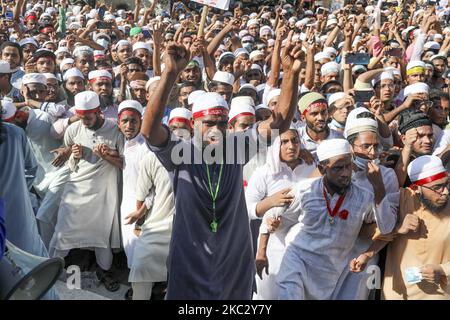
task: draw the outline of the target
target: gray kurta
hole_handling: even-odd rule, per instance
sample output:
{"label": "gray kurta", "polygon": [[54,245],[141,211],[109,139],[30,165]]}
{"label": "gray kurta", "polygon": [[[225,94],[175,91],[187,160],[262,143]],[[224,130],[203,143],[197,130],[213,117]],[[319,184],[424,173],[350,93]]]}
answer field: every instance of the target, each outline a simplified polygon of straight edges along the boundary
{"label": "gray kurta", "polygon": [[[192,141],[186,142],[179,140],[169,141],[165,147],[159,148],[150,146],[166,169],[174,172],[175,214],[171,244],[169,249],[168,268],[168,284],[167,299],[234,299],[238,300],[251,299],[252,293],[252,286],[255,269],[245,197],[243,187],[243,164],[225,164],[223,168],[222,179],[216,203],[216,213],[218,221],[218,228],[217,233],[213,233],[209,227],[212,220],[212,199],[209,193],[207,176],[205,164],[174,164],[171,157],[172,149],[177,145],[184,143],[193,151],[194,147]],[[246,134],[248,138],[244,148],[246,151],[256,140],[257,130],[254,128],[244,133],[240,133],[235,135]],[[218,177],[220,165],[210,166],[211,177]],[[231,142],[235,136],[229,136],[227,142]]]}

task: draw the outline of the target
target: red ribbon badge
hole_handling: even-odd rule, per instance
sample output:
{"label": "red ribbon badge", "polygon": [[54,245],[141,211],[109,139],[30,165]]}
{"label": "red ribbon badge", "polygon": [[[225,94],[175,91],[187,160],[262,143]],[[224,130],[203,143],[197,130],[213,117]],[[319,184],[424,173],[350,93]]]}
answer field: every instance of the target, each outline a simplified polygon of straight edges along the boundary
{"label": "red ribbon badge", "polygon": [[325,182],[323,179],[323,195],[326,202],[327,210],[329,215],[334,218],[337,214],[341,219],[345,220],[347,219],[349,214],[348,210],[343,210],[339,212],[339,210],[341,206],[345,199],[346,194],[341,195],[338,199],[336,205],[332,211],[330,205],[327,195],[325,187]]}

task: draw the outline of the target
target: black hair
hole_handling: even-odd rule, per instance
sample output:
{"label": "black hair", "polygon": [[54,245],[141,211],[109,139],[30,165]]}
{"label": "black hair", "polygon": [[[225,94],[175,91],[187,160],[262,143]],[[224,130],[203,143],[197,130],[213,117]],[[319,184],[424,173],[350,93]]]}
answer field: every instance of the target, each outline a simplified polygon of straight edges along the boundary
{"label": "black hair", "polygon": [[338,86],[342,87],[342,85],[339,81],[335,80],[330,80],[332,81],[329,81],[323,84],[319,91],[322,93],[325,93],[331,86],[336,85],[340,85]]}
{"label": "black hair", "polygon": [[232,86],[227,83],[222,82],[213,80],[209,83],[208,88],[210,90],[212,90],[220,85],[228,86]]}
{"label": "black hair", "polygon": [[5,48],[8,47],[13,47],[17,49],[19,53],[20,60],[20,64],[23,60],[23,54],[22,49],[18,43],[15,43],[10,41],[6,41],[2,43],[0,47],[0,52],[2,53]]}
{"label": "black hair", "polygon": [[195,83],[191,81],[184,81],[180,84],[179,89],[181,89],[187,87],[194,87],[196,91],[197,89],[198,91],[198,85]]}
{"label": "black hair", "polygon": [[350,145],[354,145],[354,144],[356,140],[359,136],[359,132],[352,134],[351,135],[347,137],[347,141],[348,141]]}
{"label": "black hair", "polygon": [[145,67],[140,58],[134,57],[130,57],[125,60],[125,65],[136,64],[138,64],[140,66],[143,71],[145,71]]}

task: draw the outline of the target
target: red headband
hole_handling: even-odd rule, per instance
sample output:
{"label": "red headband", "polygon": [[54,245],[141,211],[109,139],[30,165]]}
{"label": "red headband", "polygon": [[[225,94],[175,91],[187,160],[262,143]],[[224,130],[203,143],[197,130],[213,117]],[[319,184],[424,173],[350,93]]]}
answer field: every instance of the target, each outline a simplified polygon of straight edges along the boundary
{"label": "red headband", "polygon": [[322,101],[317,101],[319,102],[315,102],[311,104],[303,111],[302,115],[305,115],[309,110],[310,109],[314,107],[326,106],[325,107],[327,108],[328,107],[326,103]]}
{"label": "red headband", "polygon": [[42,28],[40,31],[44,33],[51,32],[52,32],[55,30],[51,27],[44,27],[46,28]]}
{"label": "red headband", "polygon": [[134,109],[128,108],[129,109],[125,109],[120,112],[118,116],[118,117],[120,121],[120,118],[124,115],[128,115],[132,116],[137,114],[140,118],[141,116],[141,115],[138,111]]}
{"label": "red headband", "polygon": [[244,113],[240,113],[236,115],[227,122],[230,123],[232,122],[240,116],[254,116],[254,114],[250,112],[242,112]]}
{"label": "red headband", "polygon": [[216,108],[211,108],[193,113],[193,119],[195,119],[206,116],[207,115],[221,115],[228,116],[228,109],[221,107],[214,107]]}
{"label": "red headband", "polygon": [[179,122],[184,123],[190,127],[191,127],[191,121],[188,119],[181,117],[175,117],[169,120],[169,125],[170,125],[174,122]]}
{"label": "red headband", "polygon": [[100,111],[100,107],[98,107],[93,109],[87,110],[79,110],[75,108],[75,111],[77,115],[83,115],[92,114],[97,112]]}
{"label": "red headband", "polygon": [[95,78],[89,80],[89,83],[94,83],[95,81],[102,80],[108,80],[112,81],[112,79],[108,77],[104,76],[99,77]]}
{"label": "red headband", "polygon": [[427,183],[431,182],[444,178],[448,176],[448,174],[445,170],[444,172],[439,173],[426,178],[421,179],[414,182],[413,183],[414,185],[419,186],[423,185]]}
{"label": "red headband", "polygon": [[27,16],[25,20],[27,21],[32,20],[37,20],[37,16],[33,15],[28,15],[30,16]]}

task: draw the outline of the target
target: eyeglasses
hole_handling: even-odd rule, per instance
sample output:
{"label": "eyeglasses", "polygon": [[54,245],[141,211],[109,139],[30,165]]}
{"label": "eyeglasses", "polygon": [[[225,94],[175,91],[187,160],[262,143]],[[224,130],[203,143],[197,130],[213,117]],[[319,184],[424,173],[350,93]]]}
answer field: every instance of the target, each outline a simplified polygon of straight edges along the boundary
{"label": "eyeglasses", "polygon": [[374,145],[368,144],[363,144],[359,145],[355,144],[353,145],[367,152],[373,151],[375,153],[379,153],[380,151],[380,145],[378,144],[372,144]]}
{"label": "eyeglasses", "polygon": [[433,187],[429,187],[422,185],[421,187],[425,188],[426,189],[430,190],[440,195],[441,196],[443,195],[444,189],[448,189],[446,190],[450,191],[450,180],[446,183],[437,185],[431,186]]}
{"label": "eyeglasses", "polygon": [[433,102],[429,100],[423,100],[421,101],[416,101],[416,107],[425,106],[428,108],[431,108],[433,106]]}

